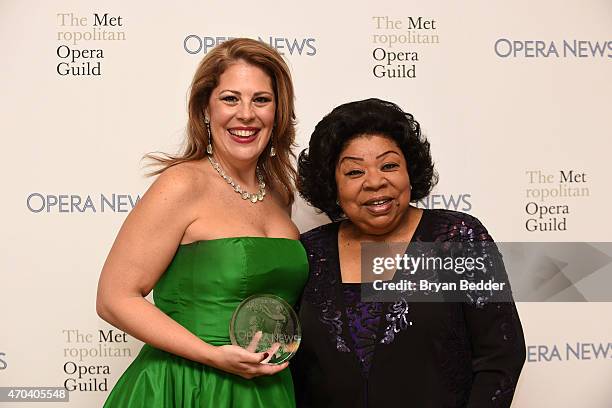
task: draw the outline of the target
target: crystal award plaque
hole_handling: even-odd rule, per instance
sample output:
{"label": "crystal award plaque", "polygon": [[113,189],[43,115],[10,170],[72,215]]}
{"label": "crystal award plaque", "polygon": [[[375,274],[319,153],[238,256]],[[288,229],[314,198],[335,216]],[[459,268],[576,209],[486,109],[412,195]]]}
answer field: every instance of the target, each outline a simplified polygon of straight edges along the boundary
{"label": "crystal award plaque", "polygon": [[257,294],[249,297],[240,303],[234,312],[230,324],[230,337],[232,344],[239,346],[254,352],[270,352],[270,356],[266,363],[277,365],[289,360],[296,352],[301,340],[301,329],[297,315],[291,306],[280,297],[268,294]]}

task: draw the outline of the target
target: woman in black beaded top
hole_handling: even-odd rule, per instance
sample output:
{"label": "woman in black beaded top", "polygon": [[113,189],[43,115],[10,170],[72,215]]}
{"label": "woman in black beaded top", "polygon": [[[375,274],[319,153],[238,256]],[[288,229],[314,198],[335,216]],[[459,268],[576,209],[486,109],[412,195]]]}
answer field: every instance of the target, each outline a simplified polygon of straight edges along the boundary
{"label": "woman in black beaded top", "polygon": [[[492,243],[492,239],[483,225],[475,218],[466,214],[444,210],[421,210],[409,204],[428,195],[437,180],[428,143],[421,134],[419,124],[395,104],[377,98],[340,105],[318,123],[311,138],[308,151],[303,151],[299,159],[298,189],[304,199],[328,215],[333,222],[304,233],[301,238],[309,256],[310,276],[300,304],[303,337],[299,353],[292,365],[298,405],[304,407],[510,407],[525,355],[524,337],[516,308],[512,302],[494,302],[485,296],[470,297],[464,302],[410,302],[401,297],[394,302],[364,302],[361,298],[361,242],[411,242]],[[495,250],[500,265],[502,256]]]}

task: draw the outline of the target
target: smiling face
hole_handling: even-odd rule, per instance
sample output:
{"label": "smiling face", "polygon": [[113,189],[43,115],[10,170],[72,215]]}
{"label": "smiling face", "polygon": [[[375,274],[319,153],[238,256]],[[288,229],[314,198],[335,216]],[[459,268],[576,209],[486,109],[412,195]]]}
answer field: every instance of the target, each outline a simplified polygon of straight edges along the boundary
{"label": "smiling face", "polygon": [[270,139],[275,117],[275,97],[270,76],[261,69],[242,60],[238,60],[227,68],[220,76],[218,85],[211,93],[208,106],[205,113],[209,119],[213,142],[214,156],[223,161],[238,163],[248,163],[256,161]]}
{"label": "smiling face", "polygon": [[406,161],[401,150],[393,140],[387,137],[379,135],[364,135],[351,140],[340,154],[335,173],[335,177],[340,205],[345,214],[360,232],[370,235],[383,235],[392,233],[400,226],[408,213],[410,198],[410,183]]}

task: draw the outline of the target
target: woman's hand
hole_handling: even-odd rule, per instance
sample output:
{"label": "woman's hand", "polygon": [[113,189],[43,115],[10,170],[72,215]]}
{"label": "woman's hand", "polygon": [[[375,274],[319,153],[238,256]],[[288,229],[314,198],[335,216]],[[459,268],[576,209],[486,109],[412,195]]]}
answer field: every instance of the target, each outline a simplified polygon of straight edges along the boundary
{"label": "woman's hand", "polygon": [[274,354],[278,348],[278,344],[265,352],[257,353],[232,345],[224,345],[217,347],[214,353],[210,357],[210,361],[208,364],[218,369],[249,379],[264,375],[273,375],[287,368],[288,362],[278,365],[266,364]]}
{"label": "woman's hand", "polygon": [[244,349],[238,346],[230,345],[218,346],[209,363],[219,369],[249,379],[263,375],[272,375],[288,367],[288,362],[278,365],[273,365],[267,364],[274,354],[278,351],[280,344],[275,342],[271,348],[264,352],[256,353],[255,351],[263,334],[258,330],[254,335],[249,345]]}

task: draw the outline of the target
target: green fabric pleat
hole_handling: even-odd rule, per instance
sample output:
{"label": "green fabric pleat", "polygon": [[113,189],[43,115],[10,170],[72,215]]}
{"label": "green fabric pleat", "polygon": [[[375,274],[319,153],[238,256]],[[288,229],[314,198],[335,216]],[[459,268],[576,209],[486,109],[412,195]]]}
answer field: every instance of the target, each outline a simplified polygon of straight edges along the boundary
{"label": "green fabric pleat", "polygon": [[[241,301],[254,294],[275,294],[294,306],[308,277],[308,265],[305,252],[299,241],[279,238],[238,237],[196,242],[180,246],[170,265],[155,287],[153,297],[158,308],[204,341],[215,346],[229,344],[229,323],[233,312]],[[292,379],[288,368],[273,376],[263,376],[249,380],[145,345],[136,358],[120,378],[111,392],[104,406],[108,408],[123,407],[209,407],[213,408],[295,407]]]}

